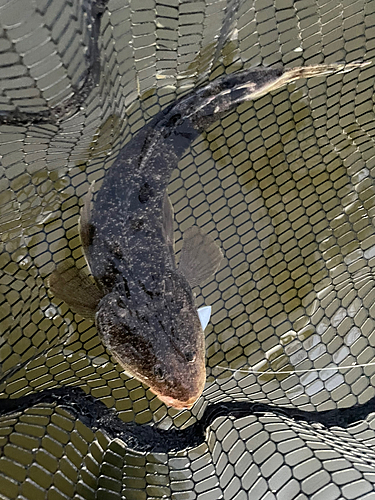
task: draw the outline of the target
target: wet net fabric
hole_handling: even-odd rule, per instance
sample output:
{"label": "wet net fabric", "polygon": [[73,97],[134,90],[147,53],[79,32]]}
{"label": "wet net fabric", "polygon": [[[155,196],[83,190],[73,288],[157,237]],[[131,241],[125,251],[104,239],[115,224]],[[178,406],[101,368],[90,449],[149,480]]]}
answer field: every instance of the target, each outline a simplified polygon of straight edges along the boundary
{"label": "wet net fabric", "polygon": [[246,103],[207,130],[185,153],[170,181],[169,192],[175,214],[176,251],[180,252],[183,232],[195,223],[216,239],[226,258],[215,278],[196,291],[198,306],[211,304],[213,313],[206,331],[207,383],[203,395],[191,411],[167,409],[144,385],[124,374],[103,346],[92,323],[73,313],[46,290],[46,279],[59,261],[70,260],[81,268],[85,266],[77,225],[82,198],[93,181],[100,182],[123,145],[156,113],[179,96],[220,75],[256,65],[293,67],[311,64],[375,60],[375,3],[371,1],[238,1],[70,0],[0,0],[0,394],[0,499],[125,499],[224,500],[298,500],[375,499],[375,309],[374,64],[343,74],[297,82],[252,102]]}

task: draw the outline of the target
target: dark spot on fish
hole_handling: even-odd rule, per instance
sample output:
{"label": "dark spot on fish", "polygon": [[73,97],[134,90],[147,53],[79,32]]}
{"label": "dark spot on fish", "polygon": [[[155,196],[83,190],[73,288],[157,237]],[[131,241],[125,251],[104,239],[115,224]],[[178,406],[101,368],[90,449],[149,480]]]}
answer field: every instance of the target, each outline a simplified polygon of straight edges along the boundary
{"label": "dark spot on fish", "polygon": [[175,326],[171,326],[170,333],[172,337],[176,338],[180,337],[178,335],[178,333],[174,327]]}
{"label": "dark spot on fish", "polygon": [[123,282],[125,293],[127,298],[130,299],[131,296],[130,291],[127,280],[124,277]]}
{"label": "dark spot on fish", "polygon": [[154,192],[151,186],[146,182],[141,186],[138,198],[141,203],[146,203],[150,198],[154,196]]}
{"label": "dark spot on fish", "polygon": [[196,353],[193,351],[186,351],[184,354],[185,359],[189,362],[194,362],[196,358]]}
{"label": "dark spot on fish", "polygon": [[163,137],[166,138],[170,137],[170,136],[174,131],[174,127],[178,122],[181,118],[181,114],[177,113],[170,118],[166,124],[165,127],[166,128],[163,133]]}
{"label": "dark spot on fish", "polygon": [[113,262],[109,260],[106,264],[105,269],[102,275],[98,276],[97,279],[98,283],[104,287],[104,289],[108,289],[112,288],[116,278],[117,272],[116,268]]}
{"label": "dark spot on fish", "polygon": [[150,290],[146,288],[146,286],[140,281],[139,280],[139,284],[143,291],[151,298],[153,298],[155,294]]}
{"label": "dark spot on fish", "polygon": [[141,218],[137,219],[135,219],[131,220],[131,228],[135,231],[139,231],[144,225],[144,220]]}
{"label": "dark spot on fish", "polygon": [[117,242],[112,248],[112,252],[115,258],[116,257],[118,259],[122,259],[123,257],[123,253],[121,248],[119,244]]}
{"label": "dark spot on fish", "polygon": [[93,240],[95,233],[95,226],[91,224],[88,224],[88,229],[87,227],[88,233],[88,240],[90,243],[91,244]]}
{"label": "dark spot on fish", "polygon": [[[129,307],[127,306],[126,305],[126,300],[130,300],[131,299],[131,295],[127,280],[122,276],[117,276],[117,284],[115,285],[117,294],[117,302],[120,308],[121,307]],[[121,301],[124,305],[120,304]]]}
{"label": "dark spot on fish", "polygon": [[181,118],[181,114],[179,113],[175,113],[170,119],[167,124],[168,127],[173,127]]}
{"label": "dark spot on fish", "polygon": [[117,303],[118,307],[120,307],[122,309],[126,309],[126,305],[122,297],[118,297],[117,299]]}
{"label": "dark spot on fish", "polygon": [[164,373],[162,369],[159,365],[155,365],[154,368],[154,374],[156,378],[160,381],[164,380]]}
{"label": "dark spot on fish", "polygon": [[181,132],[179,132],[179,136],[186,139],[190,141],[191,141],[195,138],[194,137],[192,133],[185,132],[187,133]]}

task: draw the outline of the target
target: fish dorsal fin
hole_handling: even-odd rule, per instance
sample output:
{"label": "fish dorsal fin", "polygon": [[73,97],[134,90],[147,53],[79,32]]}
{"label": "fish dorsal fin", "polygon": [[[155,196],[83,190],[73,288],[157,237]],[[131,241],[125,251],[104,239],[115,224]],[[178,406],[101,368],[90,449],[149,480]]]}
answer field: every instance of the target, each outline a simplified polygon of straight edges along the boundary
{"label": "fish dorsal fin", "polygon": [[83,317],[89,319],[94,320],[97,306],[102,297],[101,293],[86,274],[75,266],[67,262],[61,262],[49,277],[47,282],[49,288],[56,298],[60,299],[67,303],[75,313],[79,314]]}
{"label": "fish dorsal fin", "polygon": [[165,191],[163,202],[163,231],[164,237],[174,259],[175,259],[174,254],[174,240],[173,223],[174,217],[173,212],[173,208],[169,196]]}
{"label": "fish dorsal fin", "polygon": [[79,232],[84,253],[88,266],[89,264],[89,248],[92,243],[92,234],[91,215],[93,203],[93,194],[95,181],[93,181],[87,193],[83,198],[84,202],[80,213],[79,224]]}
{"label": "fish dorsal fin", "polygon": [[193,226],[184,233],[183,242],[179,264],[179,270],[187,279],[191,287],[200,286],[210,277],[215,274],[220,264],[223,257],[222,252],[211,236],[206,235],[198,226]]}

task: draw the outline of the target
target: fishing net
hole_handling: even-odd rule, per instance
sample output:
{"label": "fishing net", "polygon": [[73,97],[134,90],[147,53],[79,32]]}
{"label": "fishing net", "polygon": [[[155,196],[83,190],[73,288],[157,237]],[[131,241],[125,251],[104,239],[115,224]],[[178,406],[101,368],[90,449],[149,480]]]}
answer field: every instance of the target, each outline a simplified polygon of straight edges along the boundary
{"label": "fishing net", "polygon": [[217,274],[204,287],[195,289],[197,306],[212,305],[212,316],[206,330],[207,376],[206,391],[190,411],[167,408],[142,384],[126,375],[101,343],[93,323],[74,313],[47,290],[46,280],[59,262],[66,261],[85,267],[77,225],[82,198],[94,180],[99,183],[123,146],[159,111],[180,96],[221,75],[257,65],[291,67],[323,63],[375,60],[375,3],[370,0],[254,0],[97,0],[0,0],[0,333],[1,390],[0,413],[0,499],[111,499],[236,500],[375,499],[375,270],[374,69],[372,64],[347,73],[299,81],[252,102],[245,103],[211,127],[187,150],[172,176],[168,190],[175,212],[176,253],[180,252],[183,232],[195,223],[219,243],[226,257]]}

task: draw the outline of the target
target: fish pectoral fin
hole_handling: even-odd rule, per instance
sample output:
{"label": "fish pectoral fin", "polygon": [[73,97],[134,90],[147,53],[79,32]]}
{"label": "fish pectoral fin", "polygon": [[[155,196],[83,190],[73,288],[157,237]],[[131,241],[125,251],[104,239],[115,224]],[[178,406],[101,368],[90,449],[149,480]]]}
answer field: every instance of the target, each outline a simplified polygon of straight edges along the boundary
{"label": "fish pectoral fin", "polygon": [[184,233],[183,240],[183,244],[180,257],[179,266],[179,270],[187,279],[191,287],[198,285],[200,286],[210,277],[215,274],[221,263],[223,255],[221,250],[212,238],[206,234],[197,226],[193,226]]}
{"label": "fish pectoral fin", "polygon": [[49,277],[47,281],[48,286],[56,298],[63,300],[74,312],[79,314],[83,317],[94,321],[97,306],[102,297],[101,293],[96,286],[84,272],[67,262],[61,262]]}
{"label": "fish pectoral fin", "polygon": [[83,249],[87,264],[89,265],[88,259],[89,255],[88,249],[92,243],[93,232],[92,230],[93,228],[91,224],[91,214],[93,203],[93,194],[95,181],[93,181],[87,193],[83,198],[84,203],[81,210],[78,224],[79,228],[79,232]]}
{"label": "fish pectoral fin", "polygon": [[174,239],[173,222],[174,218],[173,209],[170,199],[167,193],[165,191],[163,202],[163,231],[166,242],[171,251],[174,259]]}

